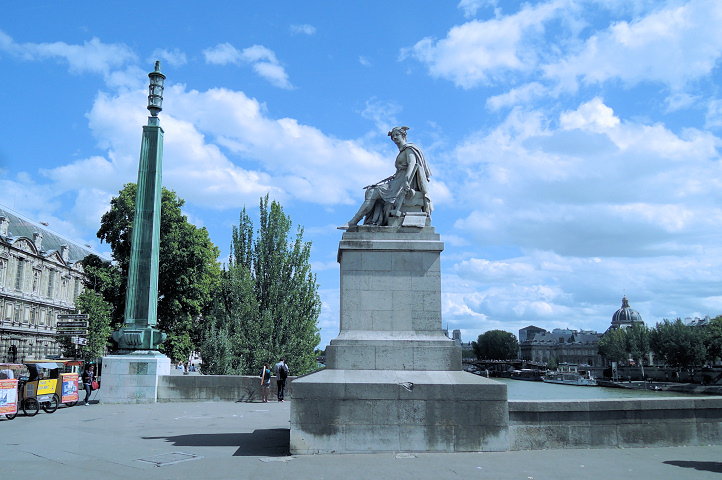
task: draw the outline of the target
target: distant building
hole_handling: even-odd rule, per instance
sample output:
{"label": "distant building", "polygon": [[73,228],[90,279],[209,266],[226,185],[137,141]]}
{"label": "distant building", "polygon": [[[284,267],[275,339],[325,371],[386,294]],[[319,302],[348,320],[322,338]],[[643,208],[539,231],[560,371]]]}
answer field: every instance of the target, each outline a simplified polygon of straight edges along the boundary
{"label": "distant building", "polygon": [[447,328],[443,330],[446,337],[454,340],[456,346],[461,346],[462,344],[461,337],[461,333],[460,329],[454,329],[451,336],[450,336],[448,328]]}
{"label": "distant building", "polygon": [[104,260],[110,260],[87,247],[60,236],[40,224],[0,206],[0,362],[13,363],[35,358],[41,358],[60,354],[56,330],[57,314],[75,313],[75,300],[83,290],[84,272],[80,261],[90,254],[95,254]]}
{"label": "distant building", "polygon": [[683,320],[684,324],[691,327],[703,326],[707,326],[711,324],[711,319],[708,315],[703,318],[695,317],[696,318],[687,317]]}
{"label": "distant building", "polygon": [[598,342],[602,335],[594,331],[563,329],[555,329],[551,332],[531,326],[520,330],[520,359],[542,364],[546,364],[552,358],[559,363],[565,363],[594,366],[601,366],[603,362],[602,358],[598,353]]}

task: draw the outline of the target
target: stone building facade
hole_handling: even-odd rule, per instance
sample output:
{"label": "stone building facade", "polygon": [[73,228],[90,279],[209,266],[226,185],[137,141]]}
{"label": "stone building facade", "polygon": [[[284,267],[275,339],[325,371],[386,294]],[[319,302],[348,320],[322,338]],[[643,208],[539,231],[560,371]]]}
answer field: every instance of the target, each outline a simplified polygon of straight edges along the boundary
{"label": "stone building facade", "polygon": [[75,313],[75,300],[83,290],[83,268],[80,261],[91,253],[105,260],[110,259],[92,250],[91,246],[78,244],[19,214],[0,206],[0,362],[14,363],[60,354],[56,330],[57,315]]}
{"label": "stone building facade", "polygon": [[520,359],[545,365],[552,357],[559,363],[564,363],[593,366],[603,366],[603,359],[598,353],[598,345],[601,335],[595,331],[580,331],[568,329],[555,329],[551,332],[532,326],[520,329],[519,336],[520,340]]}

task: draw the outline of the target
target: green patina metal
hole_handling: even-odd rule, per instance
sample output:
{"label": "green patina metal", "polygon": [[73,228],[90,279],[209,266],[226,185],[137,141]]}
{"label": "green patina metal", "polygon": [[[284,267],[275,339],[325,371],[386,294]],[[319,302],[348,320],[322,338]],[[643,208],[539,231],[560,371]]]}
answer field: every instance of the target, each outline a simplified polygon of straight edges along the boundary
{"label": "green patina metal", "polygon": [[155,71],[148,74],[151,80],[149,89],[148,108],[152,115],[148,120],[148,125],[144,126],[140,153],[135,214],[131,244],[131,253],[127,285],[124,326],[118,331],[113,333],[113,338],[118,343],[121,353],[157,350],[158,346],[167,336],[156,329],[157,318],[161,198],[162,176],[163,130],[160,126],[157,116],[161,110],[164,75],[160,71],[160,62],[156,62]]}

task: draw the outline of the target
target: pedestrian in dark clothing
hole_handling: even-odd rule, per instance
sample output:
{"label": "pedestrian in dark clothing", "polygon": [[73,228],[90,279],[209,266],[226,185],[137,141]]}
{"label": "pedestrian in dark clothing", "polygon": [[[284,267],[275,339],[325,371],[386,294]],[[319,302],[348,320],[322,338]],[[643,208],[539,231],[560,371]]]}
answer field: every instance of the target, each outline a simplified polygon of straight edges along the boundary
{"label": "pedestrian in dark clothing", "polygon": [[92,390],[92,383],[95,378],[94,369],[94,365],[89,365],[84,371],[82,375],[82,380],[86,394],[84,403],[86,406],[89,405],[89,401]]}
{"label": "pedestrian in dark clothing", "polygon": [[286,378],[288,377],[289,369],[285,362],[284,358],[281,358],[279,362],[274,366],[274,370],[277,377],[278,397],[278,402],[284,402]]}

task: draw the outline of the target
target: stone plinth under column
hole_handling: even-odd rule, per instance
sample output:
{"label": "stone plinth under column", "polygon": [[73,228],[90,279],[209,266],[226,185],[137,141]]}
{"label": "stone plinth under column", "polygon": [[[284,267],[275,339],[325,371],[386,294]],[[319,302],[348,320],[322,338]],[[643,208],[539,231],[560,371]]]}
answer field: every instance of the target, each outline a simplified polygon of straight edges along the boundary
{"label": "stone plinth under column", "polygon": [[101,387],[98,393],[98,399],[103,403],[155,403],[157,398],[158,379],[159,375],[170,375],[170,359],[156,351],[151,351],[147,353],[138,352],[134,354],[105,356],[102,360]]}
{"label": "stone plinth under column", "polygon": [[326,370],[294,380],[291,407],[291,425],[290,448],[292,454],[410,452],[452,452],[509,451],[507,385],[465,372],[419,371]]}

